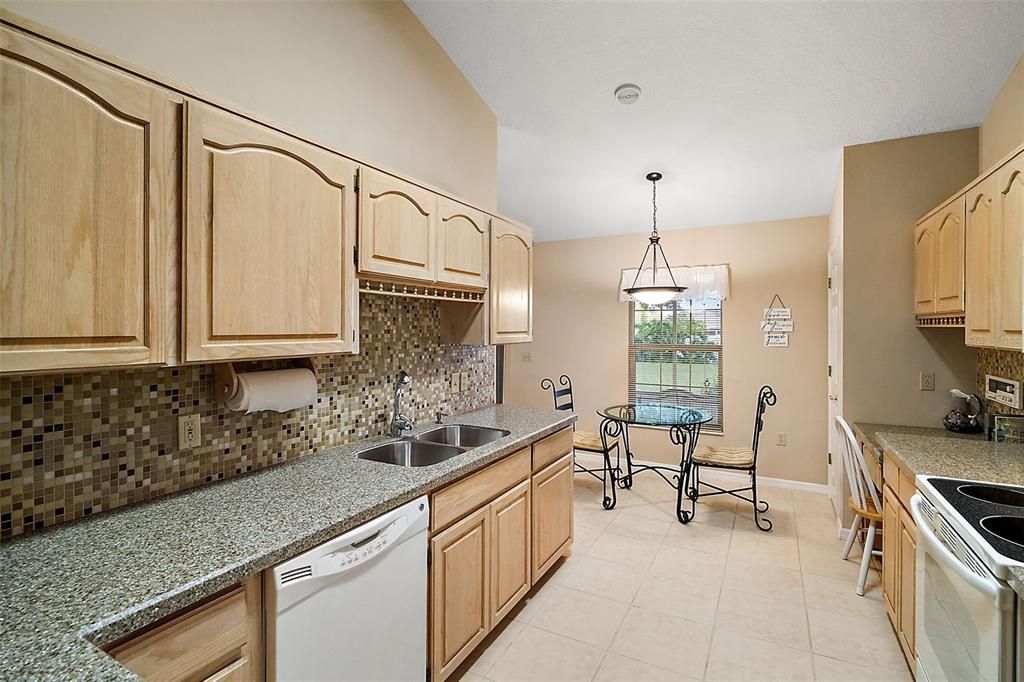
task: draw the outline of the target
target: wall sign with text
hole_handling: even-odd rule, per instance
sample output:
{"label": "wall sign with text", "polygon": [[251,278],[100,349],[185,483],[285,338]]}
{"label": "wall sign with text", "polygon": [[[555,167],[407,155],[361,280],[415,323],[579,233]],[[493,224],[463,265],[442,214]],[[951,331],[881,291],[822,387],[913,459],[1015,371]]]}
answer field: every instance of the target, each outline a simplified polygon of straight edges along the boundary
{"label": "wall sign with text", "polygon": [[791,309],[786,306],[779,295],[775,293],[768,307],[763,310],[763,318],[760,324],[760,328],[764,335],[764,347],[780,348],[789,346],[789,334],[793,332],[794,328]]}

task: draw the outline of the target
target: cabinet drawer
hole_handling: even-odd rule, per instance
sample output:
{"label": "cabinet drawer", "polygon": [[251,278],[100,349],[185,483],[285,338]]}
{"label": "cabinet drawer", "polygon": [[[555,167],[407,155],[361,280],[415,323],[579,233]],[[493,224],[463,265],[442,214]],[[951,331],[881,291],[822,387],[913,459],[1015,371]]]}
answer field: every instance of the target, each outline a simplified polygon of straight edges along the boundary
{"label": "cabinet drawer", "polygon": [[435,533],[487,503],[497,495],[504,492],[529,477],[531,470],[531,450],[527,447],[509,456],[442,489],[431,496],[431,531]]}
{"label": "cabinet drawer", "polygon": [[253,625],[250,621],[250,613],[259,613],[258,596],[259,584],[258,579],[245,588],[238,588],[114,648],[110,652],[122,665],[146,680],[239,679],[254,679],[257,666],[253,666],[253,658],[261,656],[259,641],[253,641]]}
{"label": "cabinet drawer", "polygon": [[533,444],[533,456],[532,467],[534,472],[538,471],[557,459],[571,452],[573,440],[573,432],[571,428],[566,428]]}
{"label": "cabinet drawer", "polygon": [[900,469],[898,464],[889,452],[885,451],[883,454],[883,467],[882,474],[884,483],[890,486],[894,491],[898,492],[899,488],[899,479]]}
{"label": "cabinet drawer", "polygon": [[882,474],[882,459],[878,452],[869,443],[864,443],[862,447],[865,462],[872,480],[880,489],[883,483]]}

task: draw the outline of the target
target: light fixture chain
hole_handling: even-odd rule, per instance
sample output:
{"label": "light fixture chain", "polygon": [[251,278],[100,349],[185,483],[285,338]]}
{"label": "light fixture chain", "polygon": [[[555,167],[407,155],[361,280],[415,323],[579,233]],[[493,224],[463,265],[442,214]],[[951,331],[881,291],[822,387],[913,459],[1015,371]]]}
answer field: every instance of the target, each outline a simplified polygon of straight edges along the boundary
{"label": "light fixture chain", "polygon": [[652,236],[658,237],[657,222],[656,186],[656,180],[652,182],[652,219],[653,225],[652,232]]}

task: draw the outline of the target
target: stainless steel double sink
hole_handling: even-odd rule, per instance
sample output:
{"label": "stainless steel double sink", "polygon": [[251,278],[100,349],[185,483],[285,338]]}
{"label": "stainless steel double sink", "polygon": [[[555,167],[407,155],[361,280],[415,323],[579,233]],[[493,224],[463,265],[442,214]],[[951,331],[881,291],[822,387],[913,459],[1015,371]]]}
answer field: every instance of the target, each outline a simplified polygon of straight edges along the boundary
{"label": "stainless steel double sink", "polygon": [[356,453],[355,458],[408,467],[417,467],[433,465],[477,447],[490,443],[510,434],[507,430],[465,425],[443,425],[414,436],[370,447]]}

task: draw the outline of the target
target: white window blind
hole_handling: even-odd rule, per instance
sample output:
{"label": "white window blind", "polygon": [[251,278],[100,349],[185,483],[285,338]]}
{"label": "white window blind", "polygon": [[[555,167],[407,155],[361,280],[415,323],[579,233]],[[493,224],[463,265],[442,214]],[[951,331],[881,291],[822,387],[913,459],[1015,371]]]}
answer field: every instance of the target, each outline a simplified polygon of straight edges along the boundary
{"label": "white window blind", "polygon": [[723,430],[722,389],[723,356],[722,349],[722,301],[718,299],[684,299],[657,305],[630,302],[629,326],[630,340],[628,352],[629,374],[629,401],[634,402],[665,402],[703,410],[712,415],[712,420],[703,428],[715,432]]}

